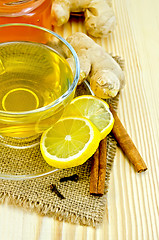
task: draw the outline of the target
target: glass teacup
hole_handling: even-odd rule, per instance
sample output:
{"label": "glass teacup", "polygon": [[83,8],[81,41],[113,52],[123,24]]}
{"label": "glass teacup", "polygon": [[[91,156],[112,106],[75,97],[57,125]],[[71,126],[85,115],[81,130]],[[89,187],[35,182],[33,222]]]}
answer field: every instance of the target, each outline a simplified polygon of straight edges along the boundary
{"label": "glass teacup", "polygon": [[[27,24],[7,24],[5,25],[0,25],[0,109],[0,134],[1,144],[5,144],[12,147],[30,147],[38,143],[40,135],[44,131],[57,121],[61,116],[65,107],[73,98],[77,84],[80,70],[78,58],[75,52],[65,39],[53,32],[44,28]],[[73,59],[73,65],[70,67],[67,60],[68,56]]]}

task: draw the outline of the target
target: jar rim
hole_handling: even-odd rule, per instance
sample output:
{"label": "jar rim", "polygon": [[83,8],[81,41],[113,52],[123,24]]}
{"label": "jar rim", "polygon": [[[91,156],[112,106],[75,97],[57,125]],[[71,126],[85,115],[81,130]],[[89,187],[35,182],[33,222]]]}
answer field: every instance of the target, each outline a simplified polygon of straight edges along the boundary
{"label": "jar rim", "polygon": [[2,0],[4,1],[0,1],[0,17],[18,17],[22,16],[31,12],[40,6],[45,0]]}

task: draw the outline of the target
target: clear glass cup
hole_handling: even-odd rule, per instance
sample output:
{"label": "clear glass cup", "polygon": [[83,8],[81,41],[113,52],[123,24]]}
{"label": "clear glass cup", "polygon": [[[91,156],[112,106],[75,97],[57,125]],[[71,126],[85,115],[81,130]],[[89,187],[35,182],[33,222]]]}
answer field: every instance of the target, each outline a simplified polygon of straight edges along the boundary
{"label": "clear glass cup", "polygon": [[[80,68],[78,58],[75,51],[67,41],[60,36],[53,32],[44,28],[33,25],[25,24],[8,24],[4,25],[0,25],[0,55],[0,140],[1,152],[7,151],[7,147],[14,151],[24,151],[33,147],[39,147],[40,135],[60,118],[66,105],[71,101],[74,96],[79,77]],[[18,178],[18,166],[12,174],[8,171],[0,172],[0,177],[5,178]],[[34,177],[39,175],[36,171],[29,171],[26,175]],[[50,169],[50,167],[46,166],[44,172],[46,173],[54,170]],[[6,164],[1,158],[0,160],[1,170],[3,166],[3,163],[6,168]],[[70,68],[67,60],[68,56],[72,63]],[[24,171],[21,175],[25,175]]]}
{"label": "clear glass cup", "polygon": [[52,28],[52,24],[51,10],[52,0],[1,0],[0,3],[0,24],[17,23],[25,23],[32,24],[44,27],[50,29]]}

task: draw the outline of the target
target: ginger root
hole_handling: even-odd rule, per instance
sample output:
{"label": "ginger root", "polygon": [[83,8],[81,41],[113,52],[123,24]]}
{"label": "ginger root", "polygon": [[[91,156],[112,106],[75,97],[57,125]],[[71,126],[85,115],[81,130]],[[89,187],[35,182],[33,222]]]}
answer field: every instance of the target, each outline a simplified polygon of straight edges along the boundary
{"label": "ginger root", "polygon": [[61,26],[62,25],[68,21],[70,17],[70,13],[75,12],[83,12],[84,14],[86,31],[91,35],[95,37],[103,37],[105,36],[113,30],[116,24],[116,20],[111,4],[111,0],[54,0],[52,4],[52,9],[53,25],[57,26]]}
{"label": "ginger root", "polygon": [[[80,32],[76,32],[76,33],[68,37],[67,40],[72,46],[76,52],[78,56],[80,64],[80,76],[78,84],[81,84],[86,78],[90,83],[91,88],[97,97],[105,99],[116,96],[119,91],[125,84],[125,80],[123,71],[118,63],[99,45],[93,40],[85,34]],[[71,67],[72,66],[71,62],[73,58],[68,58],[68,61]]]}

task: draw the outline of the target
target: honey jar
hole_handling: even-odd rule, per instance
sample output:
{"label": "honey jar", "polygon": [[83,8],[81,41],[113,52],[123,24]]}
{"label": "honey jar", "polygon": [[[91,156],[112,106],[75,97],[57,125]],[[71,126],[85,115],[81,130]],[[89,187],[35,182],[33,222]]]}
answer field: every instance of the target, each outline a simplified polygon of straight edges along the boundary
{"label": "honey jar", "polygon": [[52,0],[1,0],[0,3],[0,24],[15,23],[25,23],[32,24],[44,27],[50,29],[51,29],[51,6]]}

